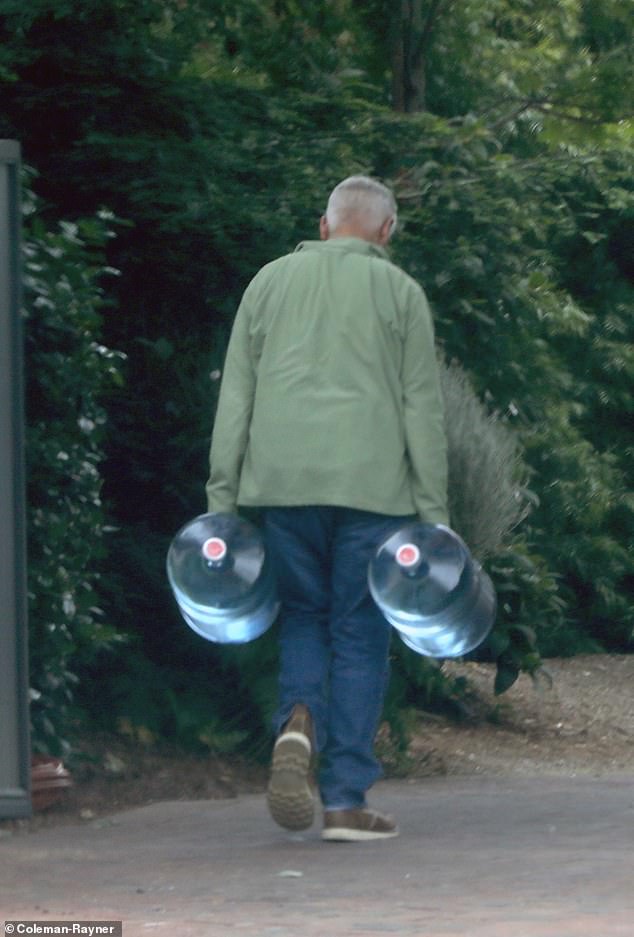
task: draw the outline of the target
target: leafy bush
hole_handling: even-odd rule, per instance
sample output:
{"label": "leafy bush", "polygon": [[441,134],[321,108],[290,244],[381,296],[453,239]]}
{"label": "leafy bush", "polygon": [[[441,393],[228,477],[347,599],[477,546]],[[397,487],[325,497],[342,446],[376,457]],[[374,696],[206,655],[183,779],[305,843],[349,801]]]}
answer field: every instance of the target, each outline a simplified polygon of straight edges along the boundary
{"label": "leafy bush", "polygon": [[104,302],[101,279],[109,271],[103,266],[102,249],[110,233],[106,215],[78,223],[60,223],[56,230],[48,231],[41,222],[33,195],[25,192],[25,226],[23,242],[26,375],[26,452],[28,495],[28,582],[33,746],[39,751],[60,752],[72,718],[73,691],[82,667],[99,648],[116,640],[115,631],[103,622],[97,592],[107,521],[100,497],[102,449],[106,418],[102,397],[111,385],[121,381],[121,356],[100,344],[101,312]]}
{"label": "leafy bush", "polygon": [[[58,396],[48,376],[41,391],[36,366],[30,376],[33,511],[31,546],[38,586],[30,588],[39,635],[32,652],[42,693],[46,657],[61,705],[90,655],[81,629],[107,631],[91,608],[105,607],[120,630],[134,635],[132,660],[98,661],[104,681],[113,678],[107,666],[151,660],[154,677],[172,689],[183,672],[199,671],[266,709],[275,663],[272,635],[256,651],[208,653],[185,642],[166,593],[162,563],[170,532],[200,509],[215,391],[208,373],[221,366],[224,341],[243,286],[256,269],[313,231],[321,199],[342,174],[364,171],[395,182],[403,231],[393,246],[395,259],[426,287],[445,354],[465,366],[487,411],[478,411],[491,446],[481,446],[463,413],[454,422],[474,471],[451,492],[454,522],[477,554],[485,555],[501,601],[496,629],[485,652],[501,662],[500,688],[534,660],[533,636],[549,654],[596,646],[630,649],[634,521],[631,492],[633,440],[626,418],[632,411],[632,131],[627,119],[606,127],[601,118],[623,116],[623,78],[627,55],[618,3],[594,4],[536,5],[552,30],[547,43],[533,41],[534,3],[519,14],[506,3],[437,4],[425,38],[427,112],[403,115],[386,106],[385,22],[402,27],[394,4],[310,4],[248,3],[236,14],[209,0],[82,3],[44,0],[36,4],[11,3],[0,19],[1,132],[22,139],[25,154],[42,172],[37,184],[51,218],[85,217],[104,204],[132,222],[108,248],[109,261],[124,274],[108,288],[118,308],[106,311],[98,287],[105,239],[98,220],[41,233],[38,258],[44,283],[28,286],[30,358],[64,346],[42,362],[44,375],[59,374]],[[516,428],[539,502],[521,533],[506,540],[525,478],[514,474],[514,453],[498,433],[508,422]],[[130,392],[111,397],[106,437],[101,413],[77,425],[83,406],[99,400],[115,364],[95,337],[127,353]],[[98,582],[103,518],[98,494],[101,474],[120,531]],[[417,694],[440,685],[437,675],[409,654]],[[56,323],[67,304],[65,292],[76,297],[87,327]],[[201,724],[221,696],[206,692],[204,676],[196,682]],[[66,354],[77,355],[82,346],[85,391],[72,382]],[[134,711],[143,722],[166,703],[158,691]],[[191,694],[184,694],[179,722],[193,738]],[[509,468],[507,489],[498,476],[482,498],[478,478]],[[42,721],[54,688],[48,688],[33,713]],[[69,431],[53,446],[63,422],[56,411],[65,411]],[[75,265],[63,288],[60,266]]]}
{"label": "leafy bush", "polygon": [[536,623],[539,641],[547,654],[564,655],[608,648],[617,651],[631,647],[634,630],[634,611],[631,600],[631,584],[634,579],[634,561],[631,548],[634,517],[632,499],[616,453],[598,451],[571,421],[564,407],[552,406],[548,422],[524,435],[530,460],[551,482],[543,488],[539,505],[532,518],[534,542],[544,562],[557,571],[561,586],[560,592],[568,610],[575,608],[574,629],[570,620],[567,629],[554,628],[547,618],[540,616]]}

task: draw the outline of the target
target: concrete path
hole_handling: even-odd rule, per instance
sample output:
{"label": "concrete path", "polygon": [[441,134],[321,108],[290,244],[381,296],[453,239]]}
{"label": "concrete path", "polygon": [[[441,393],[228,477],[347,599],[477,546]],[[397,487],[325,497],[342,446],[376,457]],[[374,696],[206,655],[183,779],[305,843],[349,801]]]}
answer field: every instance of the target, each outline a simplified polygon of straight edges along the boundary
{"label": "concrete path", "polygon": [[330,844],[321,842],[318,827],[304,834],[288,834],[274,826],[259,795],[230,800],[155,804],[82,825],[56,828],[0,840],[0,929],[4,920],[123,920],[123,937],[162,934],[184,937],[370,937],[393,934],[403,937],[634,937],[634,775],[603,778],[443,778],[378,784],[371,803],[396,815],[403,831],[398,839],[362,844]]}

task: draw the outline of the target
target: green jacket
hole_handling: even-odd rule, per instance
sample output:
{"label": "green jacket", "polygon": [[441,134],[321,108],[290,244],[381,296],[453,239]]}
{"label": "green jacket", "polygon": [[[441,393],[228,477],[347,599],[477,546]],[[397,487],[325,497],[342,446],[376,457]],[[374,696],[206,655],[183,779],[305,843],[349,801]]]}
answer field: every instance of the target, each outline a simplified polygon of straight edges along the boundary
{"label": "green jacket", "polygon": [[448,524],[446,443],[432,320],[424,293],[415,281],[390,262],[384,249],[360,239],[347,237],[301,243],[294,252],[264,266],[247,287],[238,310],[228,348],[212,440],[207,494],[209,511],[233,511],[239,506],[335,505],[399,516],[416,513],[427,522]]}

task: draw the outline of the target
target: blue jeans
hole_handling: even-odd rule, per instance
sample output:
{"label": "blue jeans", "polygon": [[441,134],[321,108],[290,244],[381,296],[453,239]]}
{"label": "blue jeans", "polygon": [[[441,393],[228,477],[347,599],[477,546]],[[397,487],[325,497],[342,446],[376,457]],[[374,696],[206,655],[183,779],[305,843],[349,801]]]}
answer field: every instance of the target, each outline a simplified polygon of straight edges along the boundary
{"label": "blue jeans", "polygon": [[367,583],[368,564],[378,544],[407,520],[348,508],[311,506],[265,509],[264,516],[265,539],[276,573],[281,602],[279,704],[274,727],[278,734],[296,703],[306,704],[312,716],[319,759],[319,786],[322,801],[326,809],[345,809],[365,806],[365,793],[382,773],[374,753],[374,741],[382,710],[388,678],[388,658],[391,628],[372,600]]}

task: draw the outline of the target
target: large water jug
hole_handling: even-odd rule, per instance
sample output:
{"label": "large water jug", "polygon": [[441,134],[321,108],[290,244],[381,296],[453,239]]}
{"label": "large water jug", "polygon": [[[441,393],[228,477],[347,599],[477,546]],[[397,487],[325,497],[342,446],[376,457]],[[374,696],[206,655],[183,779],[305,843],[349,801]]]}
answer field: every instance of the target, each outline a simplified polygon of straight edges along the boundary
{"label": "large water jug", "polygon": [[485,638],[493,626],[496,612],[496,598],[492,583],[460,537],[447,526],[414,522],[404,526],[380,545],[369,565],[368,580],[371,593],[382,614],[395,628],[406,645],[421,655],[437,658],[459,657],[476,648]]}
{"label": "large water jug", "polygon": [[180,611],[185,621],[197,634],[210,641],[221,643],[244,643],[256,639],[270,627],[277,615],[279,604],[277,600],[274,579],[259,531],[248,521],[230,513],[209,513],[198,516],[184,526],[173,538],[167,554],[167,576]]}

